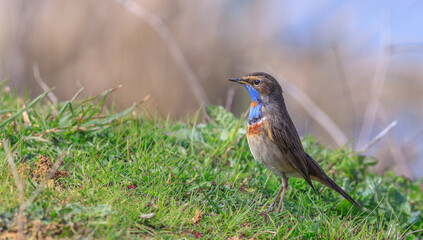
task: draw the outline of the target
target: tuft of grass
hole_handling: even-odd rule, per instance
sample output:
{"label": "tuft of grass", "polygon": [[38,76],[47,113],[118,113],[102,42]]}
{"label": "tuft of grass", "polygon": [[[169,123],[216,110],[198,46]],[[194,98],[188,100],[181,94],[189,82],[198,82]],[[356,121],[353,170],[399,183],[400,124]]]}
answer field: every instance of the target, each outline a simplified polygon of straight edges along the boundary
{"label": "tuft of grass", "polygon": [[[23,209],[23,234],[27,237],[118,239],[144,238],[173,239],[177,238],[236,239],[399,239],[407,234],[423,228],[422,216],[423,196],[418,184],[388,172],[380,176],[373,173],[372,167],[377,161],[372,158],[358,155],[349,148],[341,148],[333,151],[321,146],[313,136],[304,136],[303,143],[306,149],[335,181],[369,210],[362,211],[353,207],[339,195],[316,182],[320,195],[313,192],[302,179],[291,179],[281,214],[273,212],[266,216],[260,214],[270,204],[280,185],[280,180],[252,158],[244,133],[245,121],[237,118],[219,106],[208,106],[206,110],[215,123],[204,123],[199,121],[198,114],[184,122],[177,122],[146,113],[135,105],[122,112],[104,110],[104,103],[111,90],[92,98],[79,100],[75,97],[69,101],[53,104],[44,99],[46,92],[31,102],[7,91],[0,83],[0,138],[9,145],[13,159],[22,180],[25,201],[39,189],[39,194]],[[23,203],[19,199],[19,193],[6,157],[6,146],[0,146],[0,239],[16,237],[19,232],[18,212]],[[57,174],[51,179],[45,180],[37,174],[40,168],[48,172],[57,161],[62,161]],[[421,232],[407,235],[406,239],[417,239],[421,237]]]}

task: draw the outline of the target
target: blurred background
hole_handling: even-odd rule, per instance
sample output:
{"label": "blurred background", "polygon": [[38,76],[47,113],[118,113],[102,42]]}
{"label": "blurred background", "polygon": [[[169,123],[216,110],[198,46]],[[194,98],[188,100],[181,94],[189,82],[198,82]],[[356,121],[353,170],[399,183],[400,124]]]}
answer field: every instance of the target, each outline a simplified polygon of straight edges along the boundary
{"label": "blurred background", "polygon": [[[9,85],[20,90],[28,89],[33,97],[44,91],[37,79],[41,79],[50,87],[55,87],[54,94],[61,100],[69,100],[82,86],[86,95],[95,95],[107,89],[123,85],[113,96],[117,107],[125,108],[151,94],[148,107],[151,112],[156,110],[165,116],[169,113],[177,119],[182,119],[198,110],[201,104],[221,104],[239,116],[247,110],[250,103],[248,93],[242,87],[226,81],[231,77],[238,77],[251,72],[264,71],[273,74],[282,85],[290,114],[301,135],[308,133],[316,136],[323,145],[333,148],[349,143],[357,150],[365,150],[379,160],[376,171],[393,168],[397,174],[416,180],[423,176],[423,17],[423,1],[344,1],[336,0],[314,1],[296,0],[276,1],[220,0],[206,1],[184,0],[164,1],[148,0],[0,0],[0,79],[9,79]],[[379,141],[369,147],[368,143],[382,131]]]}

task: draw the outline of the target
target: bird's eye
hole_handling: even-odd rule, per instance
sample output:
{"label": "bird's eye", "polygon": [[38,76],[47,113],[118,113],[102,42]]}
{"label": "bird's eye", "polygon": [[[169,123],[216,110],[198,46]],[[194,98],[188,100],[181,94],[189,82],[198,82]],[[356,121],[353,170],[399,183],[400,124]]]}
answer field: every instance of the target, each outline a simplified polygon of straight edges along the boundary
{"label": "bird's eye", "polygon": [[259,85],[261,81],[259,80],[254,80],[253,83],[255,85]]}

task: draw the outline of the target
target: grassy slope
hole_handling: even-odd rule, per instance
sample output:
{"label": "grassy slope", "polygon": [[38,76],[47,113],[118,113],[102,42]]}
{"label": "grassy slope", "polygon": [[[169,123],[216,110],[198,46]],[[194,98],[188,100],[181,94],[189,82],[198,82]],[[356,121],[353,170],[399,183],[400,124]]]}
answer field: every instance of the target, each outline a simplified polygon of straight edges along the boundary
{"label": "grassy slope", "polygon": [[[33,106],[0,87],[0,129],[0,139],[7,141],[11,147],[12,155],[24,184],[25,199],[28,199],[42,181],[33,174],[40,170],[39,155],[48,156],[54,163],[62,157],[62,176],[49,183],[25,210],[25,236],[58,237],[80,237],[112,239],[119,238],[217,238],[226,239],[236,237],[244,239],[278,238],[367,239],[400,238],[403,234],[422,228],[421,211],[423,198],[417,183],[412,183],[400,177],[394,177],[391,172],[377,177],[370,169],[375,160],[355,155],[348,147],[332,151],[322,147],[311,137],[306,137],[303,141],[305,148],[344,189],[372,212],[368,213],[355,209],[344,199],[316,182],[320,195],[313,192],[302,179],[289,179],[290,184],[281,214],[271,213],[266,217],[260,214],[271,202],[281,182],[264,167],[254,161],[249,151],[244,132],[245,123],[218,107],[210,107],[209,112],[216,124],[200,124],[195,117],[184,122],[176,122],[145,114],[135,118],[131,114],[135,108],[129,108],[126,115],[102,111],[101,105],[107,94],[91,100],[73,101],[52,105],[42,98]],[[20,205],[19,194],[3,145],[0,150],[0,236],[16,236],[17,226],[17,212]],[[16,114],[23,106],[24,101],[29,108],[27,112],[29,121],[25,120],[22,113]],[[421,233],[407,237],[412,240]],[[152,213],[157,216],[146,215]]]}

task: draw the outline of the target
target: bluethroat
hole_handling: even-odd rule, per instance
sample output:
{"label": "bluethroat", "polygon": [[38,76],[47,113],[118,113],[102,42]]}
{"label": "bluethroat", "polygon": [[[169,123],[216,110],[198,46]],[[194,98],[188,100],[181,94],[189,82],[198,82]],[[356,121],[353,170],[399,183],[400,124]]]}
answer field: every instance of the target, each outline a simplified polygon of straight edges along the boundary
{"label": "bluethroat", "polygon": [[241,78],[233,78],[228,80],[244,85],[250,94],[252,101],[250,106],[249,117],[247,128],[247,138],[250,149],[255,159],[264,165],[275,174],[281,177],[282,181],[282,185],[273,202],[266,211],[272,211],[275,204],[279,196],[281,195],[277,211],[279,214],[288,184],[288,178],[293,177],[302,178],[314,189],[311,179],[317,181],[332,189],[341,195],[355,206],[359,207],[361,206],[330,178],[326,175],[324,171],[314,159],[304,151],[299,136],[286,108],[284,100],[282,88],[275,78],[268,74],[261,72],[255,72],[247,75]]}

